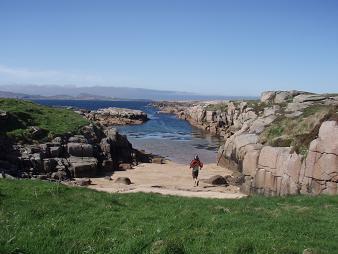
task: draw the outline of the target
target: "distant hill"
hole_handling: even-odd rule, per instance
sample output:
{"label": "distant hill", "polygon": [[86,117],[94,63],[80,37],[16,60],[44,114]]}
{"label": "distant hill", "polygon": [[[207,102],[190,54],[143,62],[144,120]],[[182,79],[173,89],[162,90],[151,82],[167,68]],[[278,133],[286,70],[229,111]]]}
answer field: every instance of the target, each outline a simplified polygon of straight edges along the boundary
{"label": "distant hill", "polygon": [[0,98],[5,98],[26,99],[36,99],[34,100],[40,99],[61,100],[112,100],[116,99],[111,97],[105,96],[94,95],[90,94],[82,93],[76,96],[72,96],[63,94],[50,96],[36,95],[27,94],[21,93],[2,91],[0,91]]}
{"label": "distant hill", "polygon": [[8,96],[2,96],[2,94],[13,96],[13,93],[19,96],[13,98],[51,99],[72,99],[95,100],[108,100],[120,98],[127,99],[165,100],[213,100],[236,99],[252,99],[256,97],[227,96],[225,95],[205,95],[187,92],[171,91],[166,91],[140,88],[120,87],[111,87],[99,86],[83,87],[67,86],[47,85],[43,86],[33,85],[6,85],[0,86],[0,97],[10,97]]}

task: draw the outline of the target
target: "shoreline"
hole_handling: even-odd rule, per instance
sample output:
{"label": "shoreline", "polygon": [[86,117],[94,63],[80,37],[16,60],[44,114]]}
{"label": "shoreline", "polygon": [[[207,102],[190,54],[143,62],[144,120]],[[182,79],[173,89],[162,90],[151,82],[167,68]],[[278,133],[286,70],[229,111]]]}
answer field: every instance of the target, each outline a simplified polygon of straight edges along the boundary
{"label": "shoreline", "polygon": [[[106,179],[109,177],[103,177],[91,178],[91,185],[88,185],[88,188],[99,191],[102,191],[110,193],[135,193],[139,192],[148,193],[155,193],[165,195],[169,195],[188,197],[210,198],[225,199],[236,199],[248,196],[240,192],[239,187],[230,185],[228,186],[223,185],[217,186],[203,182],[213,176],[220,175],[222,176],[231,175],[232,171],[218,166],[215,163],[205,164],[204,168],[200,172],[200,183],[198,187],[194,187],[191,175],[191,170],[188,165],[173,162],[166,160],[164,164],[146,163],[139,164],[132,169],[124,171],[115,171],[111,176],[112,180]],[[119,178],[129,178],[132,183],[128,185],[114,182]]]}

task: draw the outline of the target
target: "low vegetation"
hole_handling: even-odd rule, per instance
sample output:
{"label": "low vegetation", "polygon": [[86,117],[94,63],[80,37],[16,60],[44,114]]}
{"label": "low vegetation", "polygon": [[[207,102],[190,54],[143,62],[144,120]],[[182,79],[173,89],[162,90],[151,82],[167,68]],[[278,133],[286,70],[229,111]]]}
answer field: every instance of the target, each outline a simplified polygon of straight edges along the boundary
{"label": "low vegetation", "polygon": [[[30,101],[11,99],[0,99],[0,111],[5,111],[8,115],[5,124],[0,124],[0,134],[12,137],[18,140],[29,141],[36,139],[46,139],[46,138],[67,133],[74,133],[78,132],[79,128],[89,123],[82,117],[71,110],[51,107],[39,105]],[[37,127],[39,130],[36,135],[33,135],[34,127],[32,130],[32,126]]]}
{"label": "low vegetation", "polygon": [[306,248],[312,249],[316,253],[335,253],[338,248],[338,196],[322,196],[316,197],[302,196],[269,198],[261,197],[252,197],[239,200],[214,200],[163,196],[154,194],[111,194],[98,192],[83,188],[67,187],[59,184],[28,180],[0,180],[0,253],[167,253],[263,253],[286,254],[301,253]]}
{"label": "low vegetation", "polygon": [[262,143],[274,146],[290,146],[294,147],[295,151],[304,155],[306,155],[310,142],[317,137],[321,123],[326,120],[334,119],[338,119],[337,106],[314,105],[304,109],[303,115],[293,118],[289,118],[284,115],[279,116],[269,127],[267,127],[261,135],[261,139]]}
{"label": "low vegetation", "polygon": [[247,103],[247,107],[252,108],[253,108],[253,109],[258,116],[260,113],[264,111],[264,107],[265,109],[268,105],[267,103],[263,102],[262,102],[259,100],[248,100]]}
{"label": "low vegetation", "polygon": [[206,109],[208,111],[214,111],[227,112],[228,108],[228,104],[226,103],[217,103],[215,104],[209,104]]}

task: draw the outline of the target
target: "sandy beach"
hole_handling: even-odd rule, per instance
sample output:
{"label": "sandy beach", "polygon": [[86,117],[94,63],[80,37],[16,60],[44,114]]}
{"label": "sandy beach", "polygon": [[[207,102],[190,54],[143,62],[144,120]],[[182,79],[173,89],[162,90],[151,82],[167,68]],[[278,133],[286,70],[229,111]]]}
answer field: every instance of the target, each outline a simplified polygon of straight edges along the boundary
{"label": "sandy beach", "polygon": [[[215,164],[206,164],[200,172],[200,182],[198,187],[194,187],[191,175],[191,171],[187,165],[180,164],[167,160],[165,164],[146,163],[138,165],[132,169],[124,171],[116,171],[111,176],[112,181],[103,177],[97,178],[92,178],[92,184],[87,188],[113,193],[133,193],[137,192],[152,193],[156,193],[166,195],[172,195],[188,197],[214,198],[223,199],[237,199],[247,196],[239,191],[239,187],[233,186],[216,186],[204,183],[203,180],[215,175],[220,175],[222,176],[231,175],[231,171],[220,167]],[[131,180],[132,184],[128,185],[113,182],[119,177],[127,177]]]}

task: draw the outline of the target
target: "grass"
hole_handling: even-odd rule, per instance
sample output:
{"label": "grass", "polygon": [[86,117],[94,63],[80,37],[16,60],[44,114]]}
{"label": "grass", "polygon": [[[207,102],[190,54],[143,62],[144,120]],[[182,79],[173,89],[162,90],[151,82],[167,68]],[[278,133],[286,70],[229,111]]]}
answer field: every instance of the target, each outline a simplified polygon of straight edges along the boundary
{"label": "grass", "polygon": [[226,103],[217,103],[215,104],[211,104],[206,107],[206,110],[209,111],[214,111],[227,112],[228,108],[228,104]]}
{"label": "grass", "polygon": [[293,118],[289,118],[283,115],[278,117],[271,125],[267,127],[261,135],[260,135],[262,143],[274,146],[293,146],[296,152],[305,155],[307,154],[308,147],[311,141],[317,137],[321,123],[326,120],[334,119],[337,120],[337,107],[332,106],[318,105],[314,105],[304,109],[303,114],[298,117]]}
{"label": "grass", "polygon": [[[0,109],[9,113],[9,119],[5,122],[7,123],[0,126],[0,134],[4,134],[19,140],[29,141],[34,138],[39,139],[43,139],[67,133],[74,133],[78,132],[80,127],[88,124],[87,120],[71,110],[66,109],[54,108],[37,104],[29,101],[12,99],[0,99]],[[41,134],[37,137],[32,137],[29,128],[31,126],[35,126],[42,129]]]}
{"label": "grass", "polygon": [[153,194],[111,194],[98,192],[83,188],[67,187],[53,183],[28,180],[0,180],[0,253],[167,253],[273,253],[280,254],[301,253],[306,248],[311,248],[317,253],[335,253],[338,249],[338,196],[326,196],[314,197],[302,196],[269,198],[263,197],[254,197],[238,200],[224,200],[172,197]]}
{"label": "grass", "polygon": [[264,102],[260,102],[260,100],[247,100],[247,104],[249,108],[253,108],[254,112],[258,115],[262,112],[263,112],[265,108],[269,106],[269,104]]}

